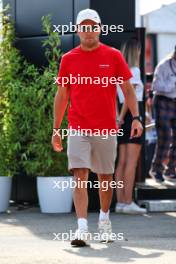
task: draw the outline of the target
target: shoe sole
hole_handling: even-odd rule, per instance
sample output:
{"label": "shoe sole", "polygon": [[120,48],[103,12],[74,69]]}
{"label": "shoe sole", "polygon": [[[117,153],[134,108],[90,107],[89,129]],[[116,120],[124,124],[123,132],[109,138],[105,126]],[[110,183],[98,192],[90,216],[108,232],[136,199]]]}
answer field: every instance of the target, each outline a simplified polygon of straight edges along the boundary
{"label": "shoe sole", "polygon": [[173,179],[166,176],[164,176],[164,179],[167,181],[171,182],[176,183],[176,179]]}
{"label": "shoe sole", "polygon": [[125,211],[121,212],[124,214],[137,215],[142,215],[147,213],[147,211],[145,212],[138,212],[132,211],[134,212],[130,211],[132,212],[128,211],[130,212]]}
{"label": "shoe sole", "polygon": [[75,239],[71,241],[71,245],[77,247],[82,247],[91,246],[83,240]]}
{"label": "shoe sole", "polygon": [[115,210],[115,213],[122,213],[123,211],[123,209],[119,209],[121,210]]}
{"label": "shoe sole", "polygon": [[140,215],[148,213],[146,212],[148,211],[144,212],[126,212],[122,210],[118,211],[115,211],[115,213],[126,214],[135,214],[136,216],[136,214]]}

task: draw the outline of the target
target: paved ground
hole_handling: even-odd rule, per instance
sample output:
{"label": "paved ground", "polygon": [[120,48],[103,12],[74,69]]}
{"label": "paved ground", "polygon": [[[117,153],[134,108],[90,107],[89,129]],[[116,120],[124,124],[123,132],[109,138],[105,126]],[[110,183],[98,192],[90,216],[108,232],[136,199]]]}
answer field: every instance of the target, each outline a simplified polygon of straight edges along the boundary
{"label": "paved ground", "polygon": [[[9,213],[0,214],[0,264],[53,264],[59,263],[70,264],[74,264],[78,263],[82,264],[107,263],[125,263],[168,264],[173,264],[176,259],[176,213],[157,213],[144,216],[130,216],[118,215],[112,212],[111,217],[114,233],[124,233],[124,240],[115,242],[110,244],[101,244],[96,241],[92,242],[91,247],[83,248],[71,248],[69,241],[60,242],[54,233],[69,232],[71,229],[75,231],[76,222],[73,214],[41,214],[38,208],[26,209],[22,211],[18,211],[14,208],[10,208]],[[96,233],[97,221],[97,213],[89,213],[89,223],[90,231]]]}

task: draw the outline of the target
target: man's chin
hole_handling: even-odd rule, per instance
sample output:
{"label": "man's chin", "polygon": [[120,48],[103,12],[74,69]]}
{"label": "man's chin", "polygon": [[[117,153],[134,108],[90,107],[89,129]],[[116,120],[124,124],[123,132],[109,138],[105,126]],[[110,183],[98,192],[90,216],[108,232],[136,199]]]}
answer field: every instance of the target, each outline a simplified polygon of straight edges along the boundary
{"label": "man's chin", "polygon": [[94,39],[88,39],[85,41],[85,45],[90,48],[95,46],[97,43]]}

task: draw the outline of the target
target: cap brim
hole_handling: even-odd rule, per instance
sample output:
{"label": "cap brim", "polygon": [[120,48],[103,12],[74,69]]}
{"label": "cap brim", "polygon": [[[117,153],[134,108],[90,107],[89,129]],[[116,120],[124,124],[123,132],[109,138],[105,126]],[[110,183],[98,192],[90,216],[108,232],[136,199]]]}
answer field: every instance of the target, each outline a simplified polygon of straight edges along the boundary
{"label": "cap brim", "polygon": [[102,23],[101,22],[101,21],[95,19],[89,18],[85,18],[81,20],[76,22],[76,25],[78,25],[82,23],[82,22],[86,20],[90,20],[98,24]]}

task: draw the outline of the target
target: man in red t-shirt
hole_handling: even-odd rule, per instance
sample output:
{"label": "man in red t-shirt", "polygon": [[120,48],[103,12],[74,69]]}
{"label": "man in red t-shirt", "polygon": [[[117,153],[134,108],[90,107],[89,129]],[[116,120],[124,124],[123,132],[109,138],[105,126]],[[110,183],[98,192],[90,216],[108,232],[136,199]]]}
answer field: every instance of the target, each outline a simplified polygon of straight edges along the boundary
{"label": "man in red t-shirt", "polygon": [[[66,110],[69,98],[70,102],[68,112],[68,124],[69,134],[67,143],[68,169],[73,172],[77,185],[74,191],[74,203],[78,220],[78,228],[72,241],[71,244],[77,246],[84,246],[88,244],[88,233],[87,218],[88,198],[86,185],[82,184],[88,180],[89,169],[97,174],[99,181],[100,187],[99,191],[100,201],[99,229],[101,241],[108,241],[112,240],[111,223],[109,219],[109,212],[112,196],[112,184],[116,155],[117,143],[116,106],[116,88],[117,82],[120,84],[129,108],[133,116],[131,132],[131,137],[137,137],[141,135],[143,129],[140,121],[137,102],[134,89],[128,81],[132,76],[127,64],[119,50],[100,43],[99,38],[101,30],[101,20],[96,10],[86,9],[79,12],[76,23],[78,28],[78,34],[80,38],[80,45],[63,55],[57,79],[58,89],[54,102],[54,121],[53,128],[52,143],[54,150],[58,152],[62,151],[62,139],[60,134],[55,132],[60,129],[64,114]],[[105,191],[105,183],[107,183]]]}

